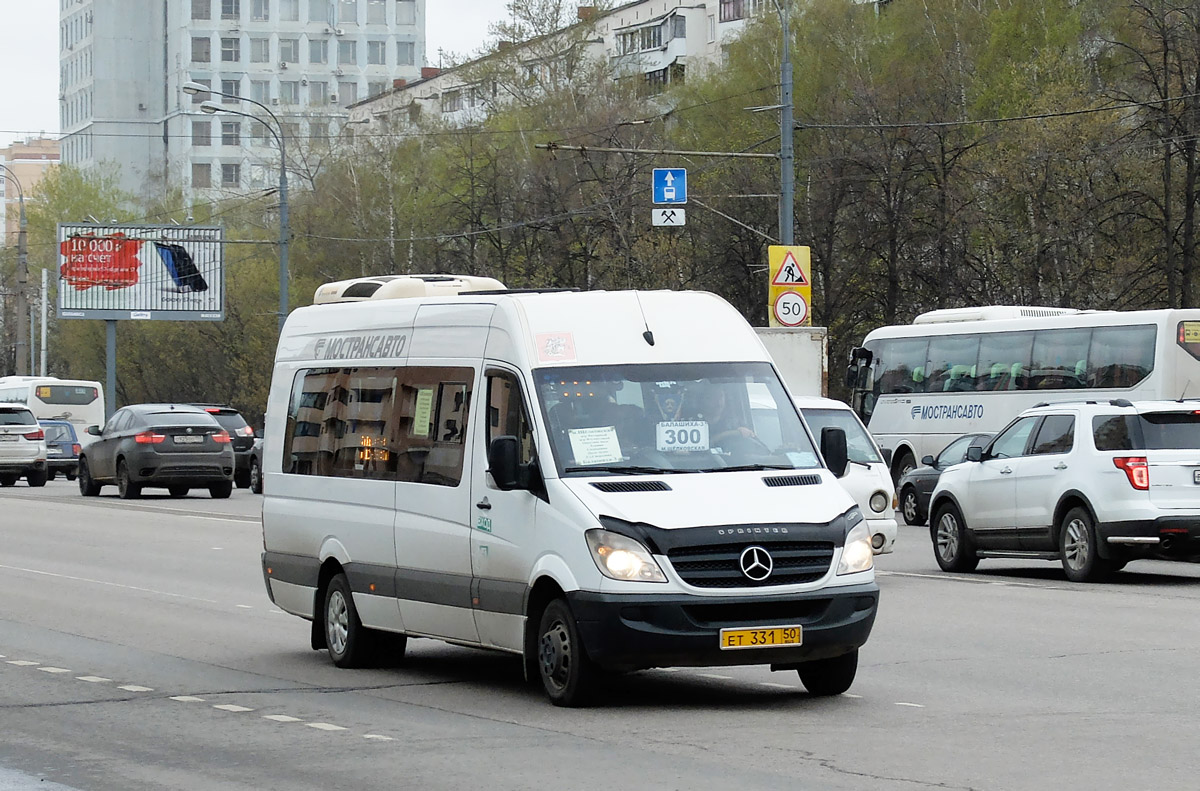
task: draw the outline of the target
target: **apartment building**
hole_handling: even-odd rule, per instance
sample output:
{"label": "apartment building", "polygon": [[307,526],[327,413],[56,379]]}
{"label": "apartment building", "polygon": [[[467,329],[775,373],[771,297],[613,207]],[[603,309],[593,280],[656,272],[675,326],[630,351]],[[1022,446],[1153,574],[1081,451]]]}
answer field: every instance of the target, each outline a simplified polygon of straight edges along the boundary
{"label": "apartment building", "polygon": [[302,163],[306,153],[337,141],[351,104],[389,89],[395,79],[417,79],[425,56],[425,0],[171,0],[162,3],[143,0],[60,0],[63,162],[87,167],[110,161],[120,165],[122,187],[139,195],[181,190],[188,196],[218,197],[276,183],[280,159],[275,139],[261,121],[229,113],[202,114],[201,103],[212,100],[223,108],[262,117],[265,113],[246,101],[204,93],[189,96],[180,89],[190,81],[263,104],[277,117],[288,146],[289,163]]}
{"label": "apartment building", "polygon": [[[59,163],[60,156],[59,141],[47,138],[32,138],[22,142],[18,141],[5,148],[0,148],[0,163],[12,171],[19,182],[28,201],[35,193],[37,184],[50,169]],[[0,247],[15,245],[19,228],[20,204],[20,192],[4,170],[0,169],[0,228],[3,232],[0,236]]]}
{"label": "apartment building", "polygon": [[551,76],[561,63],[573,58],[608,62],[616,77],[640,81],[647,93],[658,93],[671,83],[723,63],[725,45],[742,32],[751,16],[774,9],[774,0],[634,0],[602,13],[591,5],[578,6],[578,24],[546,37],[512,47],[502,44],[497,52],[454,68],[440,71],[429,69],[416,82],[398,78],[390,91],[349,107],[351,123],[362,123],[366,134],[384,134],[433,118],[459,126],[479,122],[502,97],[478,76],[491,60],[514,60],[532,82]]}

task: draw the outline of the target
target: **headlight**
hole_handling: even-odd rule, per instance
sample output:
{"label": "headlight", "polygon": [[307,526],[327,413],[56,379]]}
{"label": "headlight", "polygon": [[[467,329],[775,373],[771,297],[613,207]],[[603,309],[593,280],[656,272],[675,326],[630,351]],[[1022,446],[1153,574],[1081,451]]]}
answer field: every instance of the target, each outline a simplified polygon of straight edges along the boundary
{"label": "headlight", "polygon": [[856,573],[870,570],[873,566],[873,552],[870,532],[865,522],[860,522],[857,526],[851,529],[846,538],[837,570],[837,575]]}
{"label": "headlight", "polygon": [[667,582],[667,578],[649,552],[642,544],[635,540],[610,531],[599,529],[593,529],[586,532],[586,539],[594,561],[603,575],[615,580],[628,581]]}
{"label": "headlight", "polygon": [[889,499],[886,493],[882,491],[876,491],[871,497],[869,503],[872,510],[878,513],[884,512],[888,505]]}

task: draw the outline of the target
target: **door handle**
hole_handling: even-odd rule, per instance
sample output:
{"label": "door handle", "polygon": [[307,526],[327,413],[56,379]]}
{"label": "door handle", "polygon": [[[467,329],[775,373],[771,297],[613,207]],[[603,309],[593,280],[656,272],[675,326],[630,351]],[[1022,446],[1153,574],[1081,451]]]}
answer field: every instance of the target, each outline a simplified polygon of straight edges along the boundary
{"label": "door handle", "polygon": [[489,510],[493,507],[485,496],[484,499],[477,503],[476,507],[481,510]]}
{"label": "door handle", "polygon": [[1013,470],[1009,467],[1005,467],[1000,470],[1000,474],[1006,474],[1004,475],[1011,474]]}
{"label": "door handle", "polygon": [[1054,469],[1059,470],[1063,470],[1067,469],[1067,464],[1060,462],[1054,466]]}

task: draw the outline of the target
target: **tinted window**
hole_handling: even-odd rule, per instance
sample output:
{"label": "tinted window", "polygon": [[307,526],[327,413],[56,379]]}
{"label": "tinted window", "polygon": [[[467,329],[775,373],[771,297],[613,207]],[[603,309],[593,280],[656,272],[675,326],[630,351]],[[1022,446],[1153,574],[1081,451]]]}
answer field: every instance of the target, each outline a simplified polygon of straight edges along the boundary
{"label": "tinted window", "polygon": [[935,460],[935,466],[941,469],[960,463],[964,461],[966,452],[973,437],[965,436],[954,441],[941,451]]}
{"label": "tinted window", "polygon": [[1156,328],[1151,326],[1097,328],[1093,332],[1087,364],[1087,386],[1098,388],[1112,387],[1119,388],[1134,386],[1148,376],[1153,369],[1156,341]]}
{"label": "tinted window", "polygon": [[488,378],[488,400],[487,441],[489,448],[493,439],[502,436],[515,436],[519,442],[519,459],[522,464],[530,462],[534,455],[534,445],[531,427],[525,408],[519,383],[510,372],[491,372]]}
{"label": "tinted window", "polygon": [[996,438],[991,447],[990,454],[991,458],[1009,458],[1024,455],[1025,449],[1029,436],[1037,421],[1037,417],[1026,417],[1018,420]]}
{"label": "tinted window", "polygon": [[1073,445],[1074,417],[1069,415],[1053,415],[1045,417],[1038,431],[1031,453],[1035,455],[1042,454],[1055,454],[1069,452]]}
{"label": "tinted window", "polygon": [[1146,449],[1200,449],[1200,415],[1189,412],[1161,412],[1141,414],[1139,422],[1142,433],[1142,447]]}
{"label": "tinted window", "polygon": [[0,425],[33,425],[37,422],[31,411],[25,410],[4,410],[0,412]]}
{"label": "tinted window", "polygon": [[1086,382],[1087,357],[1091,333],[1088,329],[1075,330],[1048,330],[1035,333],[1028,389],[1078,389],[1084,387]]}
{"label": "tinted window", "polygon": [[210,413],[220,425],[232,434],[248,425],[241,414],[236,412],[218,412],[216,413]]}
{"label": "tinted window", "polygon": [[981,337],[976,380],[976,390],[998,391],[1024,389],[1033,345],[1034,332],[1018,332],[1014,333],[986,334]]}
{"label": "tinted window", "polygon": [[1134,446],[1133,436],[1137,432],[1133,416],[1120,415],[1106,417],[1102,416],[1094,416],[1092,420],[1094,441],[1097,450],[1106,451],[1117,451],[1132,450]]}
{"label": "tinted window", "polygon": [[56,424],[52,424],[43,426],[45,437],[48,442],[64,443],[74,443],[75,437],[70,427]]}
{"label": "tinted window", "polygon": [[979,348],[979,337],[975,335],[952,335],[932,338],[929,346],[926,382],[928,392],[946,391],[950,392],[974,390]]}
{"label": "tinted window", "polygon": [[[142,413],[135,422],[143,425],[188,426],[202,426],[211,427],[215,420],[207,413],[172,411]],[[122,430],[128,426],[121,426]]]}
{"label": "tinted window", "polygon": [[925,392],[925,386],[928,342],[924,339],[894,339],[880,342],[879,347],[875,354],[877,373],[875,390],[877,394]]}

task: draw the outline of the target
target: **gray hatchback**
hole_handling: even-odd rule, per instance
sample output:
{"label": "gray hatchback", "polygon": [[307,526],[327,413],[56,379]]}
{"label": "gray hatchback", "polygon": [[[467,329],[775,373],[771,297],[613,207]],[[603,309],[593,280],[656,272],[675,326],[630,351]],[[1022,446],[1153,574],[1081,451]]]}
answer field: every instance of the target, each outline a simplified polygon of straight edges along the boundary
{"label": "gray hatchback", "polygon": [[229,498],[233,487],[234,453],[229,433],[208,413],[197,407],[181,404],[143,404],[124,407],[116,412],[103,427],[91,426],[87,431],[97,439],[84,448],[79,460],[78,481],[82,496],[97,496],[104,484],[116,484],[122,499],[138,498],[145,487],[165,487],[173,497],[184,497],[191,488],[207,488],[213,498]]}

